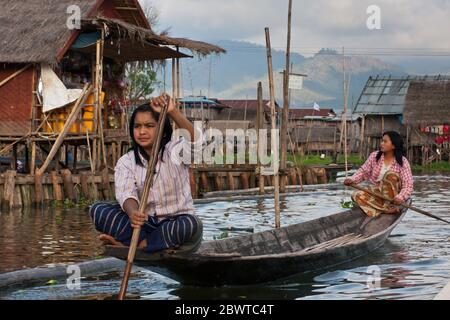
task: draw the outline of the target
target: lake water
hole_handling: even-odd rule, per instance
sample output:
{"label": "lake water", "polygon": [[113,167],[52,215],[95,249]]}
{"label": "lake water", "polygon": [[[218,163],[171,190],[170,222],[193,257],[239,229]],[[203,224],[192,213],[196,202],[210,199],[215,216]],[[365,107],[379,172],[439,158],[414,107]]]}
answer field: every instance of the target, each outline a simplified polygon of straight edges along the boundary
{"label": "lake water", "polygon": [[[214,288],[204,288],[184,286],[175,281],[143,269],[132,276],[127,293],[138,299],[332,299],[431,299],[450,281],[450,226],[410,211],[383,247],[365,257],[324,272],[313,271],[297,275],[282,281],[251,286],[233,286]],[[81,209],[54,209],[0,213],[0,273],[39,266],[85,261],[101,257],[103,249],[87,213]],[[204,222],[204,238],[209,241],[223,234],[223,227],[252,228],[257,232],[272,228],[274,223],[274,199],[263,199],[196,205],[197,212]],[[106,298],[118,293],[121,277],[119,273],[110,273],[82,279],[81,290],[71,291],[64,285],[49,286],[45,285],[0,292],[0,299],[97,299]],[[341,199],[349,200],[351,191],[343,188],[329,188],[325,186],[313,195],[301,195],[285,198],[282,202],[282,225],[290,225],[343,211],[340,205]],[[414,205],[450,220],[450,176],[421,176],[415,178]],[[380,284],[374,288],[367,285],[373,270],[380,273]],[[230,237],[245,234],[249,231],[229,232]]]}

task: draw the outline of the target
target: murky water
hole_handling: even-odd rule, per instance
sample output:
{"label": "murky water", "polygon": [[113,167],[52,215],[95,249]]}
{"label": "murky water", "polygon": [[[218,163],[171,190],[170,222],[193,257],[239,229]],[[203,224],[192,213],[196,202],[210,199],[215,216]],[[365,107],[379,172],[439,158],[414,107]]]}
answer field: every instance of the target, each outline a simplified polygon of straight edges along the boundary
{"label": "murky water", "polygon": [[[289,279],[269,284],[250,286],[235,286],[215,288],[203,288],[183,286],[172,280],[145,270],[138,272],[130,281],[128,292],[134,297],[142,299],[342,299],[432,299],[450,279],[450,226],[410,211],[401,224],[396,228],[384,247],[354,262],[342,265],[327,272],[311,272],[293,276]],[[71,209],[65,210],[54,209],[43,211],[4,213],[0,214],[0,272],[44,265],[90,260],[101,256],[102,248],[88,216],[83,210]],[[197,205],[197,212],[204,222],[206,241],[223,235],[223,229],[228,227],[251,228],[258,232],[273,228],[274,200],[253,200]],[[79,299],[86,298],[107,299],[118,292],[121,278],[117,272],[83,279],[80,290],[70,291],[63,285],[48,286],[44,285],[0,293],[0,299]],[[287,225],[301,222],[343,211],[340,206],[341,199],[349,200],[350,190],[339,189],[323,189],[315,195],[289,197],[282,201],[282,224]],[[450,219],[450,176],[423,176],[416,178],[414,205],[429,211],[444,218]],[[373,271],[380,273],[381,277],[379,284],[373,277]],[[247,231],[229,232],[229,236],[237,236]],[[371,282],[375,287],[368,286]]]}

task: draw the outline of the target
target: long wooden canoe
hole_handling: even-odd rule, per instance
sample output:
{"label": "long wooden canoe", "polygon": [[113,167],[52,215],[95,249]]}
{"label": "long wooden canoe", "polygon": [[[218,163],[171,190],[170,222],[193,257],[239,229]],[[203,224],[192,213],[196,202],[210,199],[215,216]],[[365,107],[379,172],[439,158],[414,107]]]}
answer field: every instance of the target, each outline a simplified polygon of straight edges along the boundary
{"label": "long wooden canoe", "polygon": [[[147,254],[142,250],[137,252],[135,260],[136,264],[150,269],[185,284],[205,286],[236,285],[263,283],[287,277],[301,272],[328,269],[340,264],[348,262],[363,256],[382,246],[395,227],[399,224],[406,213],[406,209],[397,215],[384,214],[377,218],[368,218],[358,207],[345,212],[282,228],[249,235],[214,241],[203,242],[196,252],[187,254],[171,254],[167,253]],[[129,248],[108,246],[105,254],[126,260]]]}

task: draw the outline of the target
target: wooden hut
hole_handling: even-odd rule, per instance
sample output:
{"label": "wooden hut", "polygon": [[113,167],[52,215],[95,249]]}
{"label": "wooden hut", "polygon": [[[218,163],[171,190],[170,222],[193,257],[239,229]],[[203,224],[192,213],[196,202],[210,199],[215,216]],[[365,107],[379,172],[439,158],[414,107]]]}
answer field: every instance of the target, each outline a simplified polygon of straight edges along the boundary
{"label": "wooden hut", "polygon": [[[1,171],[13,169],[0,176],[0,194],[3,205],[19,206],[31,198],[37,203],[47,200],[62,200],[62,185],[64,185],[64,198],[76,199],[75,185],[81,186],[84,196],[98,198],[89,191],[86,172],[90,176],[89,181],[107,198],[111,194],[110,185],[113,179],[111,170],[121,155],[127,150],[129,141],[126,125],[130,102],[125,98],[127,89],[125,67],[127,63],[141,61],[153,63],[171,59],[175,75],[181,58],[224,53],[225,49],[203,42],[157,34],[152,29],[137,0],[25,0],[21,1],[1,0],[0,23],[1,42],[0,49],[0,154],[2,161]],[[177,77],[173,78],[174,97],[176,97]],[[77,160],[86,160],[77,168]],[[83,169],[80,175],[71,175]],[[74,15],[78,8],[81,16]]]}
{"label": "wooden hut", "polygon": [[403,120],[403,113],[405,104],[405,100],[411,81],[433,81],[447,78],[443,76],[439,75],[437,76],[420,76],[394,77],[390,76],[386,77],[378,76],[369,78],[354,108],[353,113],[361,115],[362,119],[361,130],[361,154],[367,157],[371,152],[379,147],[383,132],[394,130],[402,134],[405,140],[407,140],[407,130]]}
{"label": "wooden hut", "polygon": [[[217,120],[236,121],[249,121],[250,123],[249,128],[256,128],[257,116],[258,100],[254,99],[250,99],[240,100],[220,100],[221,104],[225,105],[230,108],[222,114]],[[264,115],[265,121],[264,121],[266,128],[270,128],[270,103],[267,99],[263,101],[264,109]],[[275,106],[278,114],[281,114],[281,109],[275,101]]]}
{"label": "wooden hut", "polygon": [[[87,145],[91,148],[90,152],[95,171],[102,166],[112,168],[124,149],[119,145],[128,143],[126,127],[126,109],[129,105],[125,99],[126,83],[124,68],[126,63],[138,61],[159,61],[171,59],[174,63],[177,59],[191,57],[179,50],[185,48],[198,55],[226,52],[221,48],[202,42],[179,38],[174,38],[154,33],[138,2],[134,0],[64,0],[40,1],[36,0],[12,1],[2,0],[2,9],[0,13],[0,31],[2,35],[0,50],[0,141],[3,145],[2,155],[7,156],[12,153],[12,158],[22,157],[26,163],[23,172],[34,173],[36,163],[43,165],[40,169],[42,174],[53,158],[66,160],[53,164],[68,167],[69,158],[80,158],[77,150],[82,149],[83,155],[87,156]],[[72,5],[80,9],[81,17],[79,28],[71,29],[71,15],[66,12]],[[13,160],[10,167],[17,170],[17,162]]]}
{"label": "wooden hut", "polygon": [[405,102],[404,117],[405,126],[407,126],[409,151],[409,159],[416,163],[429,164],[434,161],[450,160],[450,81],[445,80],[439,81],[411,81]]}
{"label": "wooden hut", "polygon": [[327,121],[336,117],[336,112],[332,109],[326,108],[322,108],[319,110],[311,109],[291,108],[289,111],[289,127],[293,128],[298,127],[307,127],[312,126],[314,127],[331,126],[335,125],[331,122]]}

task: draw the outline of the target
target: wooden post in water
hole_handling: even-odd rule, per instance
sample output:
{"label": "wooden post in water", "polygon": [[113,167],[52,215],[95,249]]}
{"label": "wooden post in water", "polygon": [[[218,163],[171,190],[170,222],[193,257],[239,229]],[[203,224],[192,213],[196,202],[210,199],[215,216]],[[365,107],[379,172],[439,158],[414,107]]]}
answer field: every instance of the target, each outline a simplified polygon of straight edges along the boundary
{"label": "wooden post in water", "polygon": [[53,196],[55,201],[63,201],[63,199],[62,190],[58,180],[57,172],[56,171],[52,171],[51,174],[51,178],[53,189]]}
{"label": "wooden post in water", "polygon": [[[270,97],[271,121],[272,132],[271,136],[275,135],[276,129],[276,120],[275,99],[275,95],[273,73],[272,54],[269,28],[265,28],[266,42],[267,53],[268,67],[269,87]],[[275,211],[275,228],[281,228],[280,215],[280,203],[279,199],[280,193],[279,176],[278,169],[274,174],[274,181]],[[272,137],[271,146],[272,156],[279,152],[277,146],[272,143],[276,140]],[[272,157],[272,161],[277,161],[279,157]],[[278,168],[278,163],[274,166]]]}
{"label": "wooden post in water", "polygon": [[69,169],[65,169],[61,171],[61,175],[63,182],[64,191],[65,195],[65,198],[69,199],[74,202],[75,200],[76,202],[76,195],[74,187],[73,179],[72,174]]}
{"label": "wooden post in water", "polygon": [[260,133],[264,128],[264,113],[263,98],[263,94],[262,83],[258,81],[257,98],[258,96],[257,119],[257,140],[258,142],[257,147],[258,153],[257,157],[258,161],[259,187],[259,194],[262,195],[265,193],[265,179],[262,173],[261,156],[267,152],[263,152],[262,147],[260,141]]}
{"label": "wooden post in water", "polygon": [[35,186],[34,191],[35,197],[34,202],[35,200],[35,205],[41,205],[43,201],[43,193],[42,178],[42,174],[38,171],[37,171],[34,177],[35,182]]}
{"label": "wooden post in water", "polygon": [[10,210],[13,208],[14,204],[14,196],[15,184],[15,180],[17,173],[15,170],[10,170],[5,173],[4,188],[3,198],[1,202],[2,202],[2,210]]}

